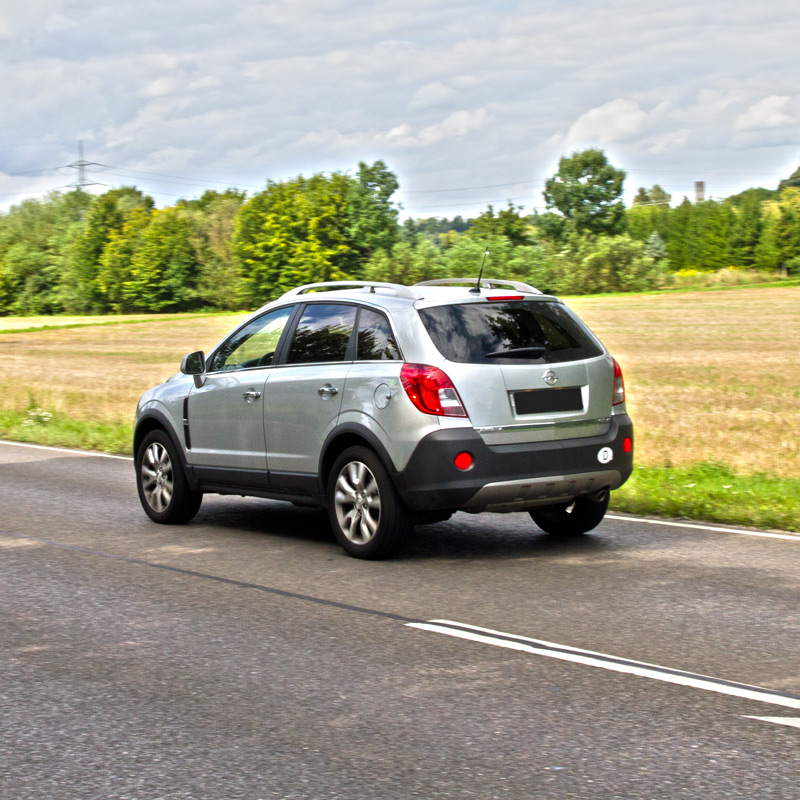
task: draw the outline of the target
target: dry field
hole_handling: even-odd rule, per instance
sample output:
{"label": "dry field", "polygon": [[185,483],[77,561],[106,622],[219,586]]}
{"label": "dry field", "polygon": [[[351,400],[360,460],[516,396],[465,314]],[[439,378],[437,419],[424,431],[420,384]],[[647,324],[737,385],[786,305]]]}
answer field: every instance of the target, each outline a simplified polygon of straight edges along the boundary
{"label": "dry field", "polygon": [[777,288],[570,300],[570,304],[588,323],[623,366],[631,413],[637,428],[637,462],[647,465],[685,465],[706,461],[722,462],[743,473],[763,472],[800,479],[800,288]]}
{"label": "dry field", "polygon": [[[624,370],[630,410],[637,427],[637,462],[648,465],[686,465],[706,461],[722,462],[743,473],[766,472],[800,479],[800,288],[773,288],[625,297],[574,299],[569,301],[620,361]],[[210,349],[242,315],[231,315],[20,333],[0,333],[0,409],[23,410],[31,403],[81,419],[114,423],[131,421],[140,392],[176,372],[182,355],[194,349]]]}

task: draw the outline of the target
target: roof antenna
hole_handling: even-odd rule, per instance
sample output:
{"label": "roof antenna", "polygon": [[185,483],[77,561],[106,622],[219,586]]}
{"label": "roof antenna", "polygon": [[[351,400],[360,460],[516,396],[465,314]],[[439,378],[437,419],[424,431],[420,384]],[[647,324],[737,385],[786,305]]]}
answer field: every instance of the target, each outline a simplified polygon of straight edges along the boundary
{"label": "roof antenna", "polygon": [[478,277],[476,286],[468,291],[475,293],[480,294],[480,291],[482,274],[487,256],[489,255],[489,250],[488,247],[485,251],[483,260]]}

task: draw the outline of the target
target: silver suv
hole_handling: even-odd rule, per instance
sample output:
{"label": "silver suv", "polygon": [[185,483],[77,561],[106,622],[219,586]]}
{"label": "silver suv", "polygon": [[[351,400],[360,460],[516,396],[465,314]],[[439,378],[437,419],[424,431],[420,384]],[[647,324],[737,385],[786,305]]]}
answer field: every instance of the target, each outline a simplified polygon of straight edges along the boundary
{"label": "silver suv", "polygon": [[321,283],[296,288],[252,314],[206,356],[201,350],[183,357],[181,373],[143,394],[137,409],[134,446],[138,491],[145,512],[158,523],[183,523],[196,516],[204,493],[251,495],[326,508],[337,540],[349,554],[363,558],[386,557],[398,548],[413,525],[444,520],[456,511],[528,512],[538,526],[552,535],[574,535],[589,531],[603,520],[611,491],[624,483],[632,472],[633,427],[626,409],[622,371],[600,342],[562,301],[513,281],[454,279],[407,286],[384,283]]}

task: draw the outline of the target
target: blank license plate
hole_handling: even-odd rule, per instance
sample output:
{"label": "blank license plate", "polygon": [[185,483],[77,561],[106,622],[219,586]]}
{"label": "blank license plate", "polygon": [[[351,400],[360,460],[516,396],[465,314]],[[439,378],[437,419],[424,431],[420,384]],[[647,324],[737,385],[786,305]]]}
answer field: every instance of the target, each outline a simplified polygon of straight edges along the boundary
{"label": "blank license plate", "polygon": [[580,387],[569,387],[567,388],[522,391],[514,392],[514,402],[517,414],[533,414],[568,411],[583,411],[582,395]]}

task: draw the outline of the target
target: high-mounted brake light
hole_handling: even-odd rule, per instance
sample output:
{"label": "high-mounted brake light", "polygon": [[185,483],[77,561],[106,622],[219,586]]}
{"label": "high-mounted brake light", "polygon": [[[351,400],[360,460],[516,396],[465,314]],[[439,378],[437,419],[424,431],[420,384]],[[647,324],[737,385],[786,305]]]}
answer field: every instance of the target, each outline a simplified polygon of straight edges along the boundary
{"label": "high-mounted brake light", "polygon": [[467,413],[455,388],[447,375],[441,370],[435,367],[427,365],[405,363],[401,369],[400,380],[409,398],[416,408],[424,413],[441,416],[466,417]]}
{"label": "high-mounted brake light", "polygon": [[523,295],[504,295],[502,296],[487,296],[487,300],[491,302],[503,301],[516,300],[521,300],[525,299]]}
{"label": "high-mounted brake light", "polygon": [[612,406],[620,405],[625,402],[625,392],[624,381],[622,371],[617,361],[614,359],[614,384],[612,402]]}

